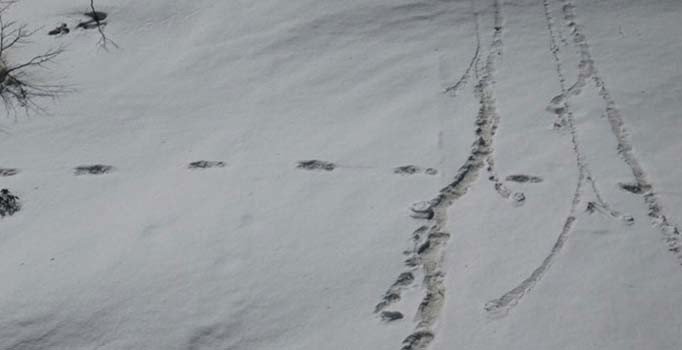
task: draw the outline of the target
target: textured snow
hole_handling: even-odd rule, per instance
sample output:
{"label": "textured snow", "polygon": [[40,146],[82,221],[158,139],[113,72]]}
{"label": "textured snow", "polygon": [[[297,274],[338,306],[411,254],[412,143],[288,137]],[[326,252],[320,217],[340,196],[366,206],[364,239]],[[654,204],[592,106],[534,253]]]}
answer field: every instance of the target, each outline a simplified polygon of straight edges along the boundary
{"label": "textured snow", "polygon": [[[66,84],[75,90],[55,101],[41,101],[48,114],[10,115],[0,119],[0,170],[16,170],[0,178],[0,186],[21,197],[22,210],[0,220],[0,349],[231,349],[235,350],[542,349],[609,350],[682,348],[682,266],[674,229],[682,222],[682,181],[679,102],[682,98],[682,2],[671,0],[358,0],[168,1],[98,0],[98,10],[108,12],[106,33],[119,47],[102,50],[95,30],[75,30],[61,37],[48,36],[46,32],[63,22],[74,28],[89,8],[86,0],[23,0],[6,15],[39,30],[30,45],[8,57],[16,60],[61,44],[67,49],[41,78]],[[575,142],[590,175],[581,180]],[[639,193],[624,191],[621,184],[651,184]],[[630,157],[634,157],[643,174],[636,174]],[[585,86],[571,89],[583,76]]]}

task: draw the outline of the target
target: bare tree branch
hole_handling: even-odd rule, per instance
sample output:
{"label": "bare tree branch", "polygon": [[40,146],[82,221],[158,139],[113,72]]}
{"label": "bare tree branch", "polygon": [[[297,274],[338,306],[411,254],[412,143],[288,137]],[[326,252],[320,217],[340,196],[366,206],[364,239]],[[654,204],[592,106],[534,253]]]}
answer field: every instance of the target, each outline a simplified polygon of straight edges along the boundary
{"label": "bare tree branch", "polygon": [[26,25],[4,20],[5,11],[18,1],[14,0],[0,1],[0,99],[8,112],[14,112],[17,106],[23,108],[27,111],[31,110],[43,112],[45,110],[36,103],[36,98],[55,98],[67,92],[66,87],[59,85],[41,84],[31,73],[36,69],[42,69],[63,52],[63,48],[59,47],[49,50],[44,53],[32,57],[26,61],[17,63],[10,62],[7,57],[7,50],[29,43],[29,38],[37,31],[29,31]]}
{"label": "bare tree branch", "polygon": [[28,61],[24,63],[6,68],[8,74],[21,69],[32,66],[36,66],[41,67],[45,64],[52,61],[54,58],[63,52],[63,50],[61,47],[56,49],[52,49],[45,53],[40,55],[35,56]]}

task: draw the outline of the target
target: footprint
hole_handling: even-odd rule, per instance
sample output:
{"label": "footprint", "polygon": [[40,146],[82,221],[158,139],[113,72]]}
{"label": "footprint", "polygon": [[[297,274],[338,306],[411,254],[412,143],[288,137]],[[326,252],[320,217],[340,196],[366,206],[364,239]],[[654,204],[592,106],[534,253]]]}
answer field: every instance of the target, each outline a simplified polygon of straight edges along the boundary
{"label": "footprint", "polygon": [[417,331],[404,339],[402,345],[401,350],[412,350],[425,349],[433,340],[435,336],[432,332],[428,331]]}
{"label": "footprint", "polygon": [[0,177],[8,177],[16,175],[20,172],[19,171],[18,169],[8,168],[0,168]]}
{"label": "footprint", "polygon": [[517,205],[521,205],[525,202],[526,198],[524,193],[520,192],[515,192],[512,196],[512,198]]}
{"label": "footprint", "polygon": [[535,176],[520,174],[513,174],[515,175],[510,175],[506,177],[506,181],[508,181],[520,183],[539,183],[543,181],[544,180],[540,177]]}
{"label": "footprint", "polygon": [[191,162],[188,166],[189,169],[203,169],[220,167],[221,168],[226,166],[226,163],[221,161],[210,161],[203,160],[199,161]]}
{"label": "footprint", "polygon": [[394,172],[395,174],[404,175],[412,175],[420,173],[424,173],[424,174],[433,176],[438,174],[437,170],[433,168],[429,168],[423,169],[419,167],[412,165],[404,165],[406,166],[402,166],[394,168]]}
{"label": "footprint", "polygon": [[383,311],[381,314],[381,319],[386,322],[391,322],[399,320],[404,318],[404,316],[401,312],[395,311]]}
{"label": "footprint", "polygon": [[301,169],[310,170],[315,170],[332,171],[336,168],[336,164],[330,162],[318,160],[308,160],[304,161],[299,161],[297,167],[297,168]]}
{"label": "footprint", "polygon": [[433,168],[428,168],[424,170],[424,172],[426,175],[430,175],[433,176],[438,174],[438,170]]}
{"label": "footprint", "polygon": [[416,219],[421,219],[432,220],[435,215],[433,208],[431,203],[427,201],[421,201],[412,204],[410,208],[411,212],[410,216]]}
{"label": "footprint", "polygon": [[407,165],[405,166],[401,166],[394,169],[394,173],[404,175],[412,175],[418,173],[421,169],[415,166],[411,165]]}
{"label": "footprint", "polygon": [[74,168],[74,172],[76,176],[85,175],[99,175],[109,173],[115,170],[115,167],[108,165],[96,164],[94,165],[84,165]]}
{"label": "footprint", "polygon": [[650,189],[644,187],[638,183],[619,183],[618,185],[622,190],[635,194],[641,194],[649,190]]}

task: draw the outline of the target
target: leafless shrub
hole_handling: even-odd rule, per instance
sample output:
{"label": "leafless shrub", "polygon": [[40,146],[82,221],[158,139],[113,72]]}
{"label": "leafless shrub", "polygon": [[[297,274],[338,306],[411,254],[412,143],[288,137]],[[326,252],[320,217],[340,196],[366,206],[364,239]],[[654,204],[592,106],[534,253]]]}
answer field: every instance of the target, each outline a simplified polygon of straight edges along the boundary
{"label": "leafless shrub", "polygon": [[32,74],[37,70],[43,69],[64,51],[62,47],[55,48],[20,62],[12,62],[8,57],[8,53],[21,46],[30,42],[30,37],[37,32],[29,30],[27,24],[20,24],[14,21],[7,21],[4,16],[6,12],[18,0],[5,0],[0,2],[0,98],[8,112],[14,112],[18,106],[27,110],[44,110],[36,103],[36,99],[45,97],[54,98],[66,92],[66,88],[61,85],[45,84],[40,82]]}

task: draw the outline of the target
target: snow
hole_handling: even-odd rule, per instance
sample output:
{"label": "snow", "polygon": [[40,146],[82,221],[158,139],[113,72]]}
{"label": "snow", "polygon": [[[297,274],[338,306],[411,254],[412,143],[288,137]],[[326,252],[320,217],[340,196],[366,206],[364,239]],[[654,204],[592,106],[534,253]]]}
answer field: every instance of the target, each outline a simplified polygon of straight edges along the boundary
{"label": "snow", "polygon": [[[676,225],[682,222],[679,101],[682,96],[680,2],[672,0],[505,0],[223,1],[99,0],[97,9],[108,13],[106,33],[120,48],[100,49],[96,30],[76,30],[57,38],[45,33],[63,22],[73,29],[89,6],[86,0],[24,0],[6,15],[40,30],[25,49],[8,57],[15,60],[60,44],[67,48],[48,71],[35,72],[39,78],[66,84],[75,90],[55,101],[41,101],[48,114],[10,115],[0,120],[0,168],[17,168],[19,174],[0,177],[0,186],[21,197],[22,211],[0,220],[0,349],[403,349],[682,349],[682,254],[675,252]],[[404,318],[386,323],[375,310],[391,291],[402,297],[381,310],[403,313]],[[569,115],[552,113],[547,107],[556,96],[564,96],[572,121],[557,129],[552,125]],[[108,173],[75,175],[77,166],[111,165]],[[307,159],[333,162],[334,170],[296,167]],[[432,220],[410,217],[415,204],[434,210]],[[629,193],[619,183],[652,184],[651,192]],[[540,177],[540,182],[519,183],[505,179],[516,174]],[[575,149],[589,172],[573,201],[581,172]],[[586,85],[562,95],[561,74],[568,90],[582,74]],[[204,160],[225,164],[191,169],[190,163]],[[395,173],[396,167],[415,165],[415,174]],[[485,143],[476,143],[476,120]],[[549,265],[534,278],[549,253]],[[415,278],[398,284],[406,271]],[[586,211],[588,203],[598,203],[593,214]]]}

